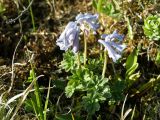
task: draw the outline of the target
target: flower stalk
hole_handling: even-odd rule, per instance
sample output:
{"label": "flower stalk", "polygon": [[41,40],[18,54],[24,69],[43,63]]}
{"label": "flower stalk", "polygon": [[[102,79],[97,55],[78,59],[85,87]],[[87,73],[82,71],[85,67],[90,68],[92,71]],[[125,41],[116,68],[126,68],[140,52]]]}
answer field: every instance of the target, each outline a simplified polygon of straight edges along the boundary
{"label": "flower stalk", "polygon": [[79,70],[81,68],[80,55],[79,51],[77,54],[77,56],[78,68]]}
{"label": "flower stalk", "polygon": [[100,60],[103,60],[103,47],[101,43],[100,46]]}
{"label": "flower stalk", "polygon": [[113,61],[111,62],[113,70],[113,71],[116,77],[116,71]]}
{"label": "flower stalk", "polygon": [[86,65],[87,57],[87,40],[85,36],[85,33],[84,36],[84,67]]}
{"label": "flower stalk", "polygon": [[105,76],[107,65],[107,51],[104,51],[104,62],[102,74],[102,79],[106,77]]}

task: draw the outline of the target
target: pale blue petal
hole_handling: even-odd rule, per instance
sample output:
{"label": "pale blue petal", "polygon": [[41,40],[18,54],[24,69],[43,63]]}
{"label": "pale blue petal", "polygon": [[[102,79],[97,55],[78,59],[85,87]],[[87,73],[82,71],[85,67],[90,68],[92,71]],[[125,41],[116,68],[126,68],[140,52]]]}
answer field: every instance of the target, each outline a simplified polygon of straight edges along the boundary
{"label": "pale blue petal", "polygon": [[124,39],[124,35],[122,35],[118,34],[117,30],[116,30],[110,35],[110,39],[119,39],[117,40],[122,41]]}
{"label": "pale blue petal", "polygon": [[[108,53],[108,54],[111,59],[112,57],[112,59],[115,63],[120,57],[121,59],[121,55],[123,51],[126,47],[126,45],[123,45],[119,43],[124,39],[124,36],[117,33],[119,32],[115,31],[111,34],[103,34],[102,33],[101,38],[105,40],[101,40],[97,41],[104,45],[106,51],[107,49]],[[118,40],[120,41],[115,41]]]}
{"label": "pale blue petal", "polygon": [[88,22],[89,25],[92,30],[96,31],[99,27],[100,25],[96,23]]}
{"label": "pale blue petal", "polygon": [[109,35],[107,34],[102,34],[101,37],[103,39],[104,39]]}
{"label": "pale blue petal", "polygon": [[[79,27],[78,27],[76,22],[69,22],[66,27],[64,31],[62,33],[59,38],[56,42],[56,46],[57,44],[60,48],[60,50],[65,50],[65,51],[67,50],[71,47],[75,47],[75,42],[76,40],[76,42],[78,41],[79,43],[78,35],[79,37]],[[77,46],[77,50],[75,51],[78,51],[79,46]],[[80,45],[78,44],[76,44],[76,45]]]}
{"label": "pale blue petal", "polygon": [[72,50],[75,54],[76,53],[79,51],[79,41],[78,36],[79,38],[79,32],[77,32],[75,38],[74,43],[73,41],[73,46]]}
{"label": "pale blue petal", "polygon": [[112,58],[113,62],[116,62],[120,57],[121,59],[121,55],[114,50],[108,43],[109,42],[106,42],[102,40],[99,40],[97,41],[105,46],[105,52],[107,49],[109,57]]}
{"label": "pale blue petal", "polygon": [[119,50],[117,51],[121,53],[126,47],[126,45],[118,44],[114,42],[109,42],[110,46],[114,47],[116,50]]}
{"label": "pale blue petal", "polygon": [[94,31],[95,31],[100,27],[98,23],[98,19],[99,15],[97,14],[93,15],[89,13],[81,14],[82,13],[78,14],[76,18],[76,22],[80,24],[80,25],[84,24],[88,24],[88,25],[90,28],[91,29]]}

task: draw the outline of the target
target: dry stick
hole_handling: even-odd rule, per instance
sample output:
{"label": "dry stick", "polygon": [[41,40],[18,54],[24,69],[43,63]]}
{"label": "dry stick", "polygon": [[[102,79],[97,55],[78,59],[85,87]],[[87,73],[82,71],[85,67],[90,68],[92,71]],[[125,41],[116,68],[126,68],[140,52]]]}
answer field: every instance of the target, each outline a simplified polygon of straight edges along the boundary
{"label": "dry stick", "polygon": [[[22,23],[20,17],[18,18],[20,27],[20,33],[22,33]],[[18,10],[18,15],[19,13],[19,4],[17,0],[15,1],[14,1],[16,5]]]}
{"label": "dry stick", "polygon": [[28,12],[28,10],[32,4],[34,0],[32,0],[27,7],[27,8],[22,11],[16,18],[8,20],[8,21],[5,22],[8,24],[10,24],[14,22],[20,18],[27,10]]}
{"label": "dry stick", "polygon": [[14,81],[15,76],[14,71],[14,62],[15,56],[17,49],[21,42],[23,37],[23,35],[22,35],[18,43],[17,44],[13,54],[12,61],[12,69],[11,74],[12,72],[11,80],[11,84],[9,90],[8,88],[8,93],[11,91]]}
{"label": "dry stick", "polygon": [[0,79],[5,76],[9,74],[11,74],[11,72],[7,72],[5,73],[0,76]]}

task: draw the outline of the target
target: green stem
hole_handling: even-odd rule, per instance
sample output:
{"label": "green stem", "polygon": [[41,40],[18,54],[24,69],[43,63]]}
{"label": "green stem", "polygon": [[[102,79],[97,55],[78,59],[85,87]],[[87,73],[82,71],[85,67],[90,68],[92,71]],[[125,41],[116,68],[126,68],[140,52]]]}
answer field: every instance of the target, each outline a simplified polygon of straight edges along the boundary
{"label": "green stem", "polygon": [[112,65],[113,71],[115,75],[116,76],[117,76],[115,67],[114,66],[113,60],[111,63]]}
{"label": "green stem", "polygon": [[103,51],[103,47],[100,43],[100,60],[103,60],[103,56],[102,51]]}
{"label": "green stem", "polygon": [[[33,13],[31,5],[29,9],[30,9],[31,20],[32,20],[33,31],[36,31],[35,22]],[[28,1],[30,5],[30,0],[28,0]]]}
{"label": "green stem", "polygon": [[104,51],[104,64],[102,74],[102,79],[106,77],[105,76],[107,65],[107,51]]}
{"label": "green stem", "polygon": [[87,57],[87,39],[85,37],[85,32],[84,35],[84,67],[86,65]]}
{"label": "green stem", "polygon": [[[36,80],[34,84],[35,92],[34,91],[35,94],[37,103],[38,111],[40,115],[40,120],[43,120],[44,119],[43,115],[42,102],[40,93],[39,88],[39,86]],[[34,72],[33,79],[36,79],[36,76],[33,68],[32,67],[33,74]],[[37,115],[37,117],[38,117],[38,116]]]}
{"label": "green stem", "polygon": [[98,0],[97,10],[100,14],[102,6],[102,1],[104,0]]}
{"label": "green stem", "polygon": [[79,51],[77,54],[78,67],[78,69],[81,68],[80,55]]}
{"label": "green stem", "polygon": [[[35,108],[34,109],[34,110],[37,116],[38,113],[37,119],[38,117],[38,120],[44,120],[44,116],[43,112],[42,101],[40,92],[38,83],[37,82],[35,79],[36,79],[35,67],[33,62],[31,58],[30,57],[30,62],[32,73],[32,79],[35,80],[34,85],[34,89],[35,89],[34,93],[36,100],[36,101],[33,99],[35,98],[31,98],[33,102],[34,101],[35,101],[36,106],[36,108]],[[35,107],[34,104],[35,103],[32,102],[33,108],[34,106]]]}
{"label": "green stem", "polygon": [[48,119],[47,118],[47,113],[46,115],[47,111],[47,108],[49,99],[50,91],[51,87],[50,89],[51,80],[50,78],[49,83],[49,87],[48,88],[47,97],[45,102],[44,113],[44,120]]}

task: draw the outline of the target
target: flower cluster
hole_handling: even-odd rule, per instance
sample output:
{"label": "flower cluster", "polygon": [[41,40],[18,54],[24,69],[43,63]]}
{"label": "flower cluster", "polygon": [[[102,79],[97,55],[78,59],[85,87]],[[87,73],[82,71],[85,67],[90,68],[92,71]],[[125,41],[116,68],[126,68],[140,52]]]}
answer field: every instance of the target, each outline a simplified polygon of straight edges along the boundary
{"label": "flower cluster", "polygon": [[60,50],[65,50],[65,51],[69,49],[71,47],[72,47],[72,51],[75,53],[77,53],[79,49],[79,38],[80,28],[83,32],[87,32],[87,33],[91,30],[93,30],[95,32],[99,27],[99,25],[97,21],[98,21],[98,16],[97,14],[93,15],[88,13],[84,14],[81,14],[81,13],[77,15],[76,20],[75,22],[69,22],[65,29],[62,33],[59,38],[56,42],[56,43],[60,48]]}
{"label": "flower cluster", "polygon": [[[66,51],[70,48],[72,47],[72,51],[75,53],[77,53],[79,50],[79,38],[80,30],[87,35],[91,31],[93,31],[93,33],[96,33],[96,30],[100,27],[98,21],[98,14],[94,14],[94,15],[88,13],[82,14],[81,13],[76,16],[76,20],[68,23],[68,24],[65,29],[60,36],[56,42],[58,46],[59,46],[61,50],[65,50]],[[111,34],[102,34],[101,39],[97,41],[105,47],[105,49],[103,50],[108,51],[108,55],[111,59],[112,57],[113,62],[115,62],[120,58],[121,58],[122,51],[125,49],[126,45],[121,44],[124,38],[124,36],[117,33],[119,32],[115,31]]]}
{"label": "flower cluster", "polygon": [[[119,35],[117,31],[112,32],[114,33],[107,35],[109,34],[104,34],[100,37],[103,38],[97,41],[102,44],[102,46],[103,44],[105,48],[105,52],[107,49],[109,57],[112,58],[113,62],[116,62],[121,56],[122,51],[126,48],[126,45],[121,44],[121,42],[124,38],[124,37],[123,35]],[[103,39],[105,40],[102,40]],[[119,41],[116,41],[117,40]]]}

